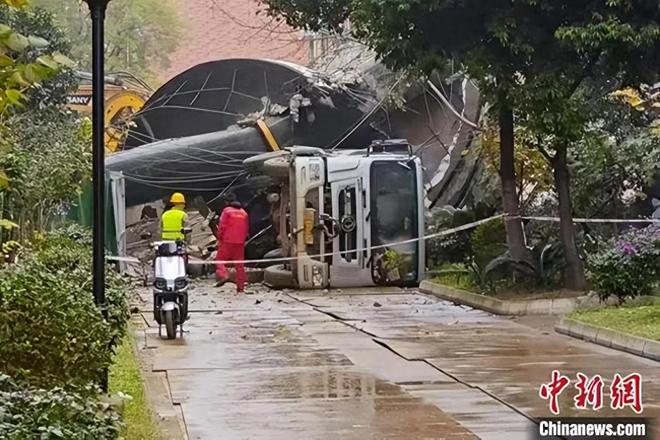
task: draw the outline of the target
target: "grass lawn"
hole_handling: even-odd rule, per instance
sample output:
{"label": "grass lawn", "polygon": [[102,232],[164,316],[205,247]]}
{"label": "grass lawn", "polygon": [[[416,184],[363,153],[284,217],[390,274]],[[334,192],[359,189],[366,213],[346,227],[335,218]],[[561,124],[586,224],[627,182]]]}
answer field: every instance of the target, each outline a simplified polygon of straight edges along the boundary
{"label": "grass lawn", "polygon": [[652,305],[634,306],[610,307],[602,309],[589,311],[576,311],[569,315],[569,317],[586,323],[603,327],[629,334],[644,337],[649,339],[660,340],[660,301]]}
{"label": "grass lawn", "polygon": [[129,334],[118,349],[114,363],[110,370],[109,387],[112,394],[121,392],[133,398],[125,403],[123,415],[125,427],[121,437],[126,440],[156,440],[160,438],[152,412],[146,400],[139,367],[130,335]]}
{"label": "grass lawn", "polygon": [[435,276],[432,280],[434,282],[446,286],[475,293],[481,293],[478,286],[474,285],[467,275],[451,274],[443,274]]}

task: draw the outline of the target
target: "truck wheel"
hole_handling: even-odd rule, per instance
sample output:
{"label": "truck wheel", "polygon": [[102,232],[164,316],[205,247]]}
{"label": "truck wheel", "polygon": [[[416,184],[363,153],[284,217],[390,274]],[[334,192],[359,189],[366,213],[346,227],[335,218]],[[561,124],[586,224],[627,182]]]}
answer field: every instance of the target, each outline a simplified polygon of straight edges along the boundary
{"label": "truck wheel", "polygon": [[264,270],[264,283],[273,288],[294,288],[295,286],[292,271],[285,269],[284,265],[281,264],[268,267]]}
{"label": "truck wheel", "polygon": [[176,325],[174,317],[174,311],[170,310],[165,312],[164,313],[164,322],[166,329],[167,339],[176,339]]}
{"label": "truck wheel", "polygon": [[199,278],[203,276],[204,274],[204,266],[200,265],[189,265],[187,269],[187,271],[188,275],[192,278]]}

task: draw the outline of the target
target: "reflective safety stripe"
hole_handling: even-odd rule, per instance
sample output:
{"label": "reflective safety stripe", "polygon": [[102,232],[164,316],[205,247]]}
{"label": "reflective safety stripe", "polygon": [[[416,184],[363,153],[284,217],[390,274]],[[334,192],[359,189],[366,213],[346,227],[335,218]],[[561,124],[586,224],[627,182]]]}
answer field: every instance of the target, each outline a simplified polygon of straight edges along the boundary
{"label": "reflective safety stripe", "polygon": [[185,235],[181,231],[184,226],[186,215],[184,211],[177,209],[171,209],[162,214],[162,240],[170,240],[185,239]]}

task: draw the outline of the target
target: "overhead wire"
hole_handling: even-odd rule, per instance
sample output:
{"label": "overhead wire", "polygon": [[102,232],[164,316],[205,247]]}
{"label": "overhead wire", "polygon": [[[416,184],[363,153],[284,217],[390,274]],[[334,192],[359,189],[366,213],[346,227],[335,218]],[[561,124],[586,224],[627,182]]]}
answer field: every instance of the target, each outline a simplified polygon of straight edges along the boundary
{"label": "overhead wire", "polygon": [[225,187],[219,194],[207,202],[207,204],[211,204],[212,203],[225,194],[233,185],[239,178],[247,174],[248,173],[240,173],[242,174],[238,175],[227,185]]}
{"label": "overhead wire", "polygon": [[190,178],[184,179],[162,178],[155,178],[151,179],[134,175],[128,174],[124,174],[124,176],[131,179],[135,181],[147,182],[152,183],[168,183],[172,184],[177,183],[189,183],[210,182],[214,181],[223,180],[236,175],[236,173],[232,173],[230,174],[226,174],[203,178]]}
{"label": "overhead wire", "polygon": [[360,128],[375,112],[379,110],[384,103],[390,96],[391,94],[401,81],[404,78],[400,76],[390,88],[385,96],[366,114],[359,119],[354,125],[340,140],[333,144],[333,146],[329,149],[334,150],[338,147]]}
{"label": "overhead wire", "polygon": [[447,99],[444,95],[435,85],[432,81],[428,80],[426,82],[431,89],[435,94],[431,95],[438,99],[461,121],[474,129],[479,131],[483,131],[483,128],[480,127],[475,123],[469,120],[459,113]]}

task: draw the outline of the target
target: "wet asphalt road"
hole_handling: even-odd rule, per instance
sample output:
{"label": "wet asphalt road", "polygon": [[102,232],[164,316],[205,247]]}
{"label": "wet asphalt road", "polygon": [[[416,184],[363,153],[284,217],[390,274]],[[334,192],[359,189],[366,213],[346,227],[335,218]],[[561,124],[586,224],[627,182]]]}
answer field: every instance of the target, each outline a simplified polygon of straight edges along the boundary
{"label": "wet asphalt road", "polygon": [[[151,292],[145,291],[141,308],[146,328],[138,331],[139,346],[150,359],[150,369],[165,376],[172,402],[178,407],[190,439],[512,439],[528,439],[534,427],[532,419],[550,416],[547,403],[538,396],[539,385],[549,381],[553,368],[573,378],[577,372],[603,375],[609,388],[609,379],[616,373],[638,372],[644,377],[645,416],[660,416],[660,375],[658,363],[525,326],[469,308],[461,307],[412,291],[369,289],[323,292],[306,292],[257,290],[254,296],[237,296],[230,285],[218,290],[208,282],[197,282],[191,293],[191,316],[183,339],[161,340],[150,313]],[[590,414],[573,408],[574,390],[567,389],[560,397],[562,415],[601,416],[614,415],[609,408]]]}

